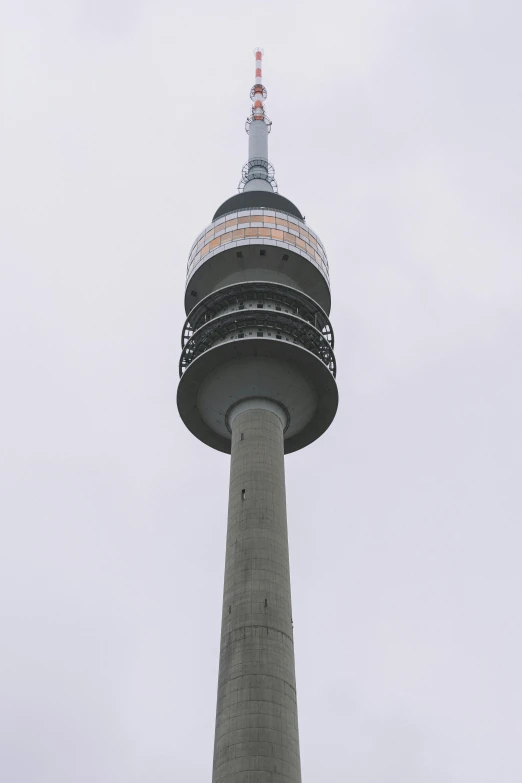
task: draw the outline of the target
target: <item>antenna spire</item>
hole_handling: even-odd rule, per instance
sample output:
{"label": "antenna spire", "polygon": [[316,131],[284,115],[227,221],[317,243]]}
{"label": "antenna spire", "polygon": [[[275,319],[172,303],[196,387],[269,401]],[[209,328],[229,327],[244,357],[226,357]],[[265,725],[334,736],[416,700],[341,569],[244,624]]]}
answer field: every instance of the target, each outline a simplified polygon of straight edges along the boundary
{"label": "antenna spire", "polygon": [[253,102],[253,105],[251,117],[252,120],[265,120],[264,102],[267,96],[267,92],[262,83],[262,62],[263,50],[257,47],[254,51],[256,60],[255,83],[251,91],[251,98]]}
{"label": "antenna spire", "polygon": [[277,192],[277,185],[274,175],[274,169],[268,158],[268,137],[272,123],[265,113],[264,104],[267,97],[267,91],[262,82],[262,64],[263,52],[262,48],[256,48],[254,52],[255,58],[255,82],[250,92],[250,97],[253,103],[251,113],[246,122],[245,128],[249,137],[249,159],[243,168],[241,181],[238,188],[239,192],[257,190]]}

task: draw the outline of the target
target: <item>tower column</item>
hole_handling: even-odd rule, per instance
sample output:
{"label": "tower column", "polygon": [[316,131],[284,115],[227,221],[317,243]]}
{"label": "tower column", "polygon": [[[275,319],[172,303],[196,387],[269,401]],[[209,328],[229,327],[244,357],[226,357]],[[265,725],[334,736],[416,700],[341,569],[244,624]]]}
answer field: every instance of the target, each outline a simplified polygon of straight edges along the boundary
{"label": "tower column", "polygon": [[301,783],[285,491],[284,456],[310,445],[329,428],[338,407],[333,329],[329,317],[331,301],[328,262],[324,246],[293,203],[278,194],[266,143],[271,124],[263,106],[267,96],[262,77],[262,50],[256,49],[255,83],[250,92],[253,107],[245,125],[249,138],[249,159],[243,168],[238,194],[220,206],[208,227],[197,236],[189,255],[185,301],[186,320],[182,330],[177,401],[180,414],[188,429],[207,446],[231,455],[230,487],[213,771],[212,783]]}
{"label": "tower column", "polygon": [[229,506],[213,775],[212,783],[301,783],[295,677],[285,490],[283,434],[287,415],[281,406],[268,400],[257,399],[236,404],[228,419],[232,434]]}

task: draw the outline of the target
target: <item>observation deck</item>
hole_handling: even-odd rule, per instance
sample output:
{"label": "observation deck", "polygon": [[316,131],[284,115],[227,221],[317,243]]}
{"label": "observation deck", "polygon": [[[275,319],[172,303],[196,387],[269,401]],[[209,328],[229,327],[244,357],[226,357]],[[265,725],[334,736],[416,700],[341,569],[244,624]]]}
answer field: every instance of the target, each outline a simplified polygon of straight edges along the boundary
{"label": "observation deck", "polygon": [[185,308],[187,315],[196,304],[214,290],[238,282],[253,280],[279,282],[307,293],[329,314],[331,303],[328,264],[325,248],[317,235],[303,220],[288,212],[264,208],[246,208],[230,212],[218,217],[197,237],[190,251],[187,269],[187,281],[185,299]]}
{"label": "observation deck", "polygon": [[[338,400],[333,330],[329,318],[331,302],[327,254],[319,236],[295,213],[300,214],[290,202],[275,194],[268,194],[289,204],[292,212],[260,206],[242,206],[247,199],[252,201],[252,194],[243,193],[228,201],[239,207],[232,211],[218,211],[212,223],[198,235],[189,253],[185,299],[187,318],[182,330],[178,406],[186,426],[201,440],[218,450],[229,453],[231,438],[228,415],[237,402],[255,397],[276,401],[286,411],[287,425],[284,435],[285,452],[289,453],[308,445],[325,431],[335,416]],[[258,200],[268,201],[265,193]]]}

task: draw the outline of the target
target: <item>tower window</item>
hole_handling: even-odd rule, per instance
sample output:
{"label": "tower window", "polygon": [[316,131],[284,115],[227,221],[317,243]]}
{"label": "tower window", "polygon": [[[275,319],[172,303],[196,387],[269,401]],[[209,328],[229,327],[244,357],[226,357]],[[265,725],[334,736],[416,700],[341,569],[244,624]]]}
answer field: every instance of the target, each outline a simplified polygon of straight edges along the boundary
{"label": "tower window", "polygon": [[242,310],[245,309],[245,305],[244,304],[240,304],[238,307],[238,310]]}
{"label": "tower window", "polygon": [[243,489],[241,491],[241,500],[244,501],[246,496],[246,491],[247,490]]}
{"label": "tower window", "polygon": [[289,257],[288,254],[284,254],[282,257],[283,262],[284,261],[288,261]]}
{"label": "tower window", "polygon": [[240,259],[244,256],[243,255],[241,251],[237,251],[236,253],[236,257]]}
{"label": "tower window", "polygon": [[261,249],[260,251],[260,255],[263,256],[267,255],[266,254],[266,250],[265,249]]}
{"label": "tower window", "polygon": [[264,332],[262,331],[257,331],[257,335],[258,337],[262,337],[264,334]]}
{"label": "tower window", "polygon": [[264,305],[262,303],[258,303],[257,306],[258,309],[263,309],[264,307]]}
{"label": "tower window", "polygon": [[281,307],[280,306],[276,306],[276,311],[281,311]]}
{"label": "tower window", "polygon": [[239,333],[238,336],[238,338],[244,338],[245,334],[243,333]]}
{"label": "tower window", "polygon": [[281,334],[276,334],[276,338],[279,339],[281,339]]}

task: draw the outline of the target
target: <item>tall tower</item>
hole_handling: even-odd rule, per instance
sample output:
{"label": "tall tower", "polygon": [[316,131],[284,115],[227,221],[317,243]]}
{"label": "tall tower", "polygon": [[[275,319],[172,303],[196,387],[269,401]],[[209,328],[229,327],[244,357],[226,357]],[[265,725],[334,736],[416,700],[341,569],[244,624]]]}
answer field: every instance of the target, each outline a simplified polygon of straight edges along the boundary
{"label": "tall tower", "polygon": [[[257,49],[255,83],[251,91],[253,107],[246,124],[249,140],[249,158],[243,170],[238,193],[219,206],[210,225],[198,236],[189,254],[185,300],[187,318],[183,327],[177,407],[187,428],[208,446],[231,455],[230,487],[213,773],[212,783],[301,783],[298,731],[285,492],[284,455],[305,447],[322,435],[334,419],[338,402],[332,328],[329,319],[331,301],[327,257],[321,241],[292,202],[278,194],[273,167],[268,159],[268,135],[272,126],[263,108],[267,93],[262,81],[262,51]],[[317,480],[318,491],[327,481],[318,465]]]}

